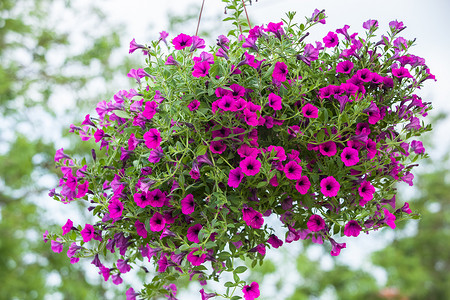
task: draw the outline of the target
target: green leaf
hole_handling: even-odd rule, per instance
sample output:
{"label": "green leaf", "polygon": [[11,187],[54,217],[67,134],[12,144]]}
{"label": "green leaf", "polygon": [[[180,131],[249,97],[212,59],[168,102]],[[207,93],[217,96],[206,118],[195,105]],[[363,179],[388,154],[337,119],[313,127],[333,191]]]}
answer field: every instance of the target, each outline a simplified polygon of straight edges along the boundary
{"label": "green leaf", "polygon": [[116,115],[121,118],[130,119],[133,117],[131,116],[130,115],[130,114],[125,111],[121,110],[113,110],[112,112]]}
{"label": "green leaf", "polygon": [[245,266],[241,266],[237,267],[234,271],[234,273],[242,273],[246,271],[247,269],[247,267]]}

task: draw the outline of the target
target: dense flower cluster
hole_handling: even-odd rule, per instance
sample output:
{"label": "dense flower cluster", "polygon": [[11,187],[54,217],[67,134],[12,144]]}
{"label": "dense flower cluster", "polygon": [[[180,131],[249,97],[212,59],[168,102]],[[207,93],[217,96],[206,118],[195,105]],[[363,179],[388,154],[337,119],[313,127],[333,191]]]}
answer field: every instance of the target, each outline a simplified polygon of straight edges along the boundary
{"label": "dense flower cluster", "polygon": [[[167,32],[149,46],[130,43],[130,54],[141,49],[148,58],[144,69],[131,70],[128,76],[136,80],[138,88],[118,91],[110,102],[102,101],[96,106],[97,117],[87,116],[80,126],[71,127],[84,140],[94,139],[107,154],[99,156],[93,149],[91,162],[83,164],[72,159],[60,149],[55,156],[63,175],[57,192],[53,189],[50,195],[66,204],[79,198],[87,201],[91,212],[98,219],[93,224],[75,225],[69,220],[62,228],[62,234],[49,234],[54,252],[62,252],[64,243],[69,246],[67,254],[74,264],[81,257],[91,257],[104,278],[120,285],[123,274],[138,266],[154,270],[153,277],[138,294],[130,287],[126,299],[150,298],[162,295],[175,300],[177,289],[173,282],[184,275],[205,285],[208,279],[217,279],[224,271],[233,272],[234,282],[224,283],[227,290],[223,297],[235,299],[230,288],[239,286],[246,300],[252,300],[260,296],[258,282],[248,284],[238,276],[247,269],[243,266],[233,267],[236,258],[251,258],[254,266],[264,258],[267,247],[279,248],[285,243],[308,239],[320,244],[326,241],[331,244],[331,255],[338,255],[347,243],[335,241],[336,236],[354,237],[387,226],[394,228],[396,220],[412,217],[408,204],[396,210],[395,182],[403,181],[412,186],[414,162],[425,155],[422,142],[409,139],[431,129],[420,122],[432,107],[413,92],[427,79],[434,79],[423,59],[409,53],[412,42],[397,36],[405,27],[401,22],[393,21],[387,36],[375,37],[378,22],[371,19],[362,25],[367,30],[365,38],[349,31],[349,26],[328,33],[321,42],[305,43],[309,27],[325,21],[324,12],[316,11],[305,24],[293,24],[294,13],[288,13],[288,21],[253,27],[246,35],[218,36],[217,45],[205,51],[205,41],[199,37],[180,34],[167,43]],[[265,219],[274,213],[286,229],[284,233],[274,231]],[[107,252],[118,252],[120,257],[115,263],[101,263]],[[219,293],[206,293],[203,288],[200,292],[202,300],[214,297]],[[161,41],[168,44],[169,54],[161,51]]]}

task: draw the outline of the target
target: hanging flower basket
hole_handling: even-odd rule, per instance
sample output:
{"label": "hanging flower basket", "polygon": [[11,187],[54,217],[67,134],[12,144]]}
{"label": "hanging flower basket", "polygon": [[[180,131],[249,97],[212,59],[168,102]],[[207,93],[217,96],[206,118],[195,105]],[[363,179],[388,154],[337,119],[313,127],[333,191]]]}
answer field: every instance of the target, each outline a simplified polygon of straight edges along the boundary
{"label": "hanging flower basket", "polygon": [[[46,234],[55,252],[61,252],[65,244],[72,264],[84,257],[91,257],[105,279],[119,285],[125,273],[139,266],[153,275],[139,293],[130,288],[126,299],[150,299],[162,295],[174,300],[177,289],[173,283],[182,275],[206,285],[207,280],[217,280],[225,272],[232,272],[224,293],[200,291],[202,299],[220,296],[231,299],[242,299],[232,293],[237,286],[247,300],[260,297],[258,282],[248,283],[239,277],[247,268],[234,262],[249,258],[254,266],[263,261],[267,248],[280,248],[283,244],[307,239],[331,249],[331,255],[337,255],[353,237],[387,226],[394,228],[399,220],[415,217],[407,205],[397,209],[395,203],[396,183],[403,181],[412,186],[414,162],[425,156],[422,143],[416,138],[432,128],[421,121],[432,107],[414,93],[428,79],[434,79],[422,58],[408,53],[413,42],[398,36],[405,27],[401,22],[393,21],[386,36],[376,37],[377,21],[364,22],[365,34],[349,32],[349,25],[327,34],[321,42],[307,42],[309,27],[325,22],[325,13],[317,11],[302,24],[294,23],[294,13],[288,13],[285,21],[251,28],[247,33],[238,31],[244,25],[239,18],[243,8],[239,1],[230,1],[230,17],[237,27],[226,36],[220,34],[215,45],[206,50],[205,41],[197,36],[179,34],[170,41],[164,31],[159,40],[144,46],[131,41],[129,52],[142,51],[146,58],[146,65],[127,74],[136,80],[137,86],[133,89],[119,91],[110,102],[102,101],[96,107],[97,117],[87,116],[79,127],[73,126],[72,131],[84,140],[95,139],[103,153],[92,150],[92,159],[77,161],[58,149],[55,159],[63,174],[59,187],[50,195],[63,203],[86,201],[94,218],[92,224],[74,224],[69,220],[62,228],[62,233]],[[279,233],[267,219],[270,215],[286,229]]]}

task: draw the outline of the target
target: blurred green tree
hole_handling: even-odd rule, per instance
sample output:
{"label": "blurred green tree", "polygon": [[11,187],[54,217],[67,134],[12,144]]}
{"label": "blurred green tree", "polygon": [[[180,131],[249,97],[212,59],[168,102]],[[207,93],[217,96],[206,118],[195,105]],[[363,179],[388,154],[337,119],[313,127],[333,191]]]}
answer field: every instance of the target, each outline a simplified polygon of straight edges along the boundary
{"label": "blurred green tree", "polygon": [[[2,121],[0,125],[0,279],[2,283],[0,299],[107,299],[107,290],[97,281],[88,280],[81,266],[71,266],[65,252],[58,255],[52,254],[49,244],[42,243],[42,234],[48,226],[44,201],[52,201],[47,195],[48,182],[42,179],[55,172],[53,157],[56,150],[52,142],[61,138],[61,123],[58,119],[64,118],[65,126],[72,119],[79,120],[84,111],[106,93],[112,94],[112,82],[118,70],[123,73],[128,72],[131,62],[128,58],[114,64],[111,56],[121,43],[119,23],[113,27],[107,17],[96,6],[78,5],[70,1],[40,0],[0,0],[0,117]],[[74,29],[63,25],[70,20],[83,19],[88,26],[77,26],[78,36]],[[72,140],[70,153],[88,152]],[[108,31],[89,30],[97,24]],[[55,112],[55,103],[62,107],[59,114]],[[101,88],[92,89],[91,82],[96,82]],[[55,132],[46,132],[46,128],[53,128]],[[110,297],[114,297],[114,292],[109,291]],[[83,47],[76,47],[79,42]]]}

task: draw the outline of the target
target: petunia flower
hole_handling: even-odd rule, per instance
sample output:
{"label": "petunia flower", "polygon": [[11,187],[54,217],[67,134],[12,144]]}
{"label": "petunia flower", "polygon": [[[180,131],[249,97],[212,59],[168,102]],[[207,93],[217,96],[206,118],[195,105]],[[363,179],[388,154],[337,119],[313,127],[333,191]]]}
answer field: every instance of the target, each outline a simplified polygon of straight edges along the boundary
{"label": "petunia flower", "polygon": [[200,105],[200,101],[199,101],[195,99],[189,103],[188,106],[188,107],[190,111],[194,111],[198,109]]}
{"label": "petunia flower", "polygon": [[51,248],[53,252],[57,253],[61,253],[63,249],[63,244],[61,243],[61,239],[59,238],[57,238],[55,242],[55,240],[51,240]]}
{"label": "petunia flower", "polygon": [[302,167],[296,162],[294,161],[290,161],[285,165],[283,170],[287,178],[291,180],[297,180],[301,178]]}
{"label": "petunia flower", "polygon": [[375,189],[369,181],[363,181],[358,189],[359,195],[362,197],[359,202],[360,206],[363,206],[368,202],[373,199],[373,194],[375,193]]}
{"label": "petunia flower", "polygon": [[158,103],[154,101],[150,101],[145,103],[145,107],[143,112],[142,113],[143,116],[149,120],[151,120],[158,110]]}
{"label": "petunia flower", "polygon": [[251,156],[244,159],[240,162],[240,167],[243,173],[248,176],[254,176],[259,173],[261,165],[261,162],[254,157]]}
{"label": "petunia flower", "polygon": [[134,202],[135,200],[136,205],[142,208],[144,208],[149,205],[150,205],[150,203],[148,199],[147,194],[144,190],[142,193],[135,193],[133,196]]}
{"label": "petunia flower", "polygon": [[126,300],[136,300],[136,297],[140,295],[139,294],[138,292],[137,294],[131,286],[126,292]]}
{"label": "petunia flower", "polygon": [[263,215],[259,212],[250,207],[246,208],[243,208],[242,211],[243,215],[243,219],[247,225],[255,229],[257,229],[261,228],[264,222]]}
{"label": "petunia flower", "polygon": [[149,221],[150,229],[151,231],[155,232],[159,232],[163,230],[165,226],[166,223],[164,218],[160,213],[156,212],[155,212]]}
{"label": "petunia flower", "polygon": [[299,180],[297,180],[295,188],[300,194],[305,195],[308,191],[311,185],[311,184],[308,177],[305,175],[303,176],[301,176]]}
{"label": "petunia flower", "polygon": [[274,70],[272,74],[272,77],[276,80],[282,82],[286,81],[287,73],[288,75],[288,70],[286,64],[283,62],[276,62]]}
{"label": "petunia flower", "polygon": [[385,215],[384,223],[385,223],[393,229],[397,228],[396,227],[395,220],[396,220],[396,216],[388,211],[389,210],[385,209],[383,211]]}
{"label": "petunia flower", "polygon": [[307,118],[318,118],[318,108],[313,105],[309,103],[306,104],[306,105],[302,107],[302,112],[304,117]]}
{"label": "petunia flower", "polygon": [[325,47],[330,48],[334,47],[338,45],[339,41],[337,34],[333,32],[329,32],[323,39],[323,41],[325,45]]}
{"label": "petunia flower", "polygon": [[346,248],[346,243],[337,243],[334,239],[330,238],[329,237],[329,241],[330,241],[332,245],[332,249],[330,253],[333,256],[338,256],[340,253],[341,249]]}
{"label": "petunia flower", "polygon": [[235,169],[231,169],[229,173],[228,184],[230,187],[234,188],[238,188],[241,182],[244,177],[244,173],[243,173],[241,168],[239,167]]}
{"label": "petunia flower", "polygon": [[145,228],[145,224],[141,222],[138,220],[136,220],[135,225],[136,231],[138,235],[145,239],[146,238],[147,238],[148,233]]}
{"label": "petunia flower", "polygon": [[268,97],[268,105],[274,109],[275,110],[281,110],[282,108],[282,98],[279,96],[273,93],[270,93]]}
{"label": "petunia flower", "polygon": [[200,300],[207,300],[213,297],[215,297],[218,295],[214,293],[206,293],[203,288],[199,291],[201,294],[202,299]]}
{"label": "petunia flower", "polygon": [[85,243],[90,241],[94,236],[94,227],[90,224],[86,224],[84,228],[85,229],[82,229],[80,233]]}
{"label": "petunia flower", "polygon": [[147,193],[147,199],[150,206],[155,207],[163,207],[167,199],[165,194],[159,189],[155,189]]}
{"label": "petunia flower", "polygon": [[199,266],[204,262],[206,258],[206,254],[205,253],[195,254],[197,251],[201,251],[203,249],[199,248],[193,248],[193,249],[186,257],[189,262],[194,266]]}
{"label": "petunia flower", "polygon": [[322,194],[327,197],[334,197],[338,194],[340,187],[340,185],[336,179],[332,176],[325,177],[327,178],[322,179],[320,183],[321,189]]}
{"label": "petunia flower", "polygon": [[334,156],[337,152],[337,148],[335,142],[331,141],[328,141],[319,145],[319,151],[322,155],[330,157]]}
{"label": "petunia flower", "polygon": [[253,282],[249,285],[245,285],[242,290],[244,294],[244,299],[247,300],[253,300],[259,297],[260,296],[259,285],[257,282]]}
{"label": "petunia flower", "polygon": [[186,196],[181,201],[182,214],[189,215],[193,213],[195,209],[195,203],[194,198],[192,194],[189,194]]}
{"label": "petunia flower", "polygon": [[73,227],[73,223],[69,218],[63,227],[62,225],[63,234],[62,232],[62,234],[63,236],[71,231]]}
{"label": "petunia flower", "polygon": [[204,61],[205,62],[199,62],[195,63],[193,68],[192,75],[193,76],[197,78],[202,77],[209,75],[210,65],[208,62]]}
{"label": "petunia flower", "polygon": [[227,147],[222,140],[218,140],[220,141],[212,141],[210,144],[210,149],[212,153],[222,154],[226,149]]}
{"label": "petunia flower", "polygon": [[307,223],[307,226],[310,231],[315,232],[319,231],[325,228],[325,223],[322,217],[318,216],[320,215],[312,214]]}
{"label": "petunia flower", "polygon": [[357,237],[360,233],[362,229],[358,222],[354,220],[350,220],[345,226],[344,231],[344,235],[350,237],[350,236]]}
{"label": "petunia flower", "polygon": [[108,205],[108,210],[112,219],[116,219],[121,218],[124,207],[122,202],[117,199],[117,200],[110,201],[112,202]]}
{"label": "petunia flower", "polygon": [[279,239],[276,235],[272,234],[267,241],[273,248],[278,248],[283,245],[283,241]]}
{"label": "petunia flower", "polygon": [[128,265],[127,260],[119,259],[118,259],[116,263],[116,266],[120,273],[126,273],[130,271],[132,266]]}
{"label": "petunia flower", "polygon": [[172,40],[172,44],[173,44],[176,50],[181,50],[187,47],[189,47],[191,46],[193,41],[191,36],[182,33],[180,34]]}
{"label": "petunia flower", "polygon": [[203,227],[201,224],[196,224],[191,226],[190,226],[187,231],[187,235],[186,236],[189,241],[195,243],[200,243],[198,235],[200,231]]}
{"label": "petunia flower", "polygon": [[193,36],[192,39],[192,45],[190,49],[190,52],[194,52],[197,49],[204,49],[206,47],[205,42],[205,40],[197,36]]}
{"label": "petunia flower", "polygon": [[154,149],[160,146],[160,144],[162,140],[160,133],[158,130],[159,129],[152,128],[150,130],[145,133],[144,133],[143,137],[145,141],[145,145],[150,149]]}
{"label": "petunia flower", "polygon": [[350,147],[345,147],[342,152],[341,155],[341,160],[343,161],[344,165],[348,167],[351,166],[358,164],[359,161],[358,150],[355,149]]}
{"label": "petunia flower", "polygon": [[150,163],[159,163],[160,161],[164,156],[163,149],[159,146],[154,149],[155,150],[150,151],[149,155],[148,160]]}

